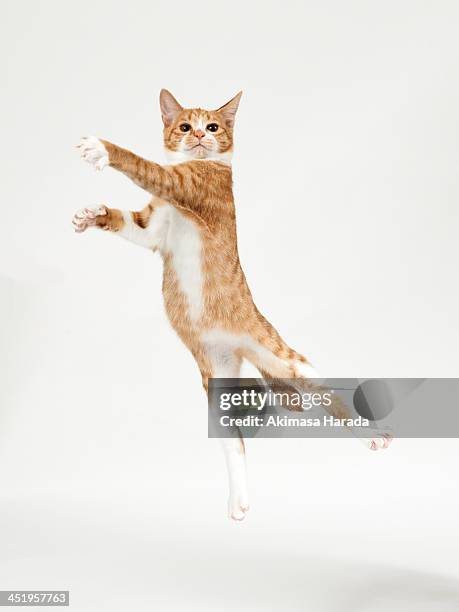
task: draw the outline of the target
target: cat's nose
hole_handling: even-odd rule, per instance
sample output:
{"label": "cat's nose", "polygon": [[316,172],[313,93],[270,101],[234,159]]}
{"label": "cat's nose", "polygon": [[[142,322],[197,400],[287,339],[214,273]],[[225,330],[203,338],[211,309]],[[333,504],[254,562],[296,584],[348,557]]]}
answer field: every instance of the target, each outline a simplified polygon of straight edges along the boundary
{"label": "cat's nose", "polygon": [[200,139],[205,136],[205,132],[201,130],[196,130],[194,133],[195,136]]}

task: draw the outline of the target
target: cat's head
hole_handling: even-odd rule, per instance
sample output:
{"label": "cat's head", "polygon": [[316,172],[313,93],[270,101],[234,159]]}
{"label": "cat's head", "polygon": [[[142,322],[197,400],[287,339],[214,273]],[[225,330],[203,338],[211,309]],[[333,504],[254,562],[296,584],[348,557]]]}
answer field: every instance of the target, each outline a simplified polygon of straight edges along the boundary
{"label": "cat's head", "polygon": [[167,156],[170,161],[175,163],[199,159],[210,159],[230,163],[233,149],[233,128],[237,109],[242,92],[240,92],[228,102],[216,110],[207,111],[199,108],[189,109],[183,108],[169,91],[162,89],[160,95],[160,104],[164,128],[164,143]]}

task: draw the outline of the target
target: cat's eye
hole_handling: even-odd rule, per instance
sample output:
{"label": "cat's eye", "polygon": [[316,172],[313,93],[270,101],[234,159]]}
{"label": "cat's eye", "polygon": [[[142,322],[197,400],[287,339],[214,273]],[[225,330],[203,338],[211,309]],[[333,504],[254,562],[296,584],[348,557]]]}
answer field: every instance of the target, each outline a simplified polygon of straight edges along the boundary
{"label": "cat's eye", "polygon": [[214,123],[211,123],[207,125],[206,129],[210,132],[216,132],[218,129],[218,124]]}
{"label": "cat's eye", "polygon": [[191,125],[187,123],[184,123],[180,125],[180,130],[183,132],[189,132],[191,129]]}

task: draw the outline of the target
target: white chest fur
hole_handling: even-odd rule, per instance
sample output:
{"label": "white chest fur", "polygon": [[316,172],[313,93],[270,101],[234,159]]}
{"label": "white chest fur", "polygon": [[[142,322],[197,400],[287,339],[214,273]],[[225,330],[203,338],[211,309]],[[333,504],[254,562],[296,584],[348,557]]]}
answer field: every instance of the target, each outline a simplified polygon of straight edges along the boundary
{"label": "white chest fur", "polygon": [[168,206],[169,223],[163,247],[165,252],[172,256],[172,263],[181,289],[187,299],[190,319],[197,320],[201,316],[202,308],[202,288],[203,282],[201,264],[202,241],[199,230],[195,223],[171,206]]}

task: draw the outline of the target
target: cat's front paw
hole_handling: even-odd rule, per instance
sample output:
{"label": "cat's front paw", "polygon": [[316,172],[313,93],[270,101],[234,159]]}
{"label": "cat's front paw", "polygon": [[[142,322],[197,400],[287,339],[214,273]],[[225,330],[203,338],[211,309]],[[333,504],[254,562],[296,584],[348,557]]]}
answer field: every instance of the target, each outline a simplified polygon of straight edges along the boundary
{"label": "cat's front paw", "polygon": [[89,227],[98,225],[104,228],[102,229],[108,229],[108,226],[100,223],[101,219],[107,217],[107,206],[101,205],[95,208],[84,208],[75,213],[72,222],[75,232],[80,233],[84,232]]}
{"label": "cat's front paw", "polygon": [[75,146],[79,149],[82,159],[94,166],[95,169],[99,171],[109,164],[109,155],[104,145],[100,140],[93,136],[81,138],[80,142]]}

